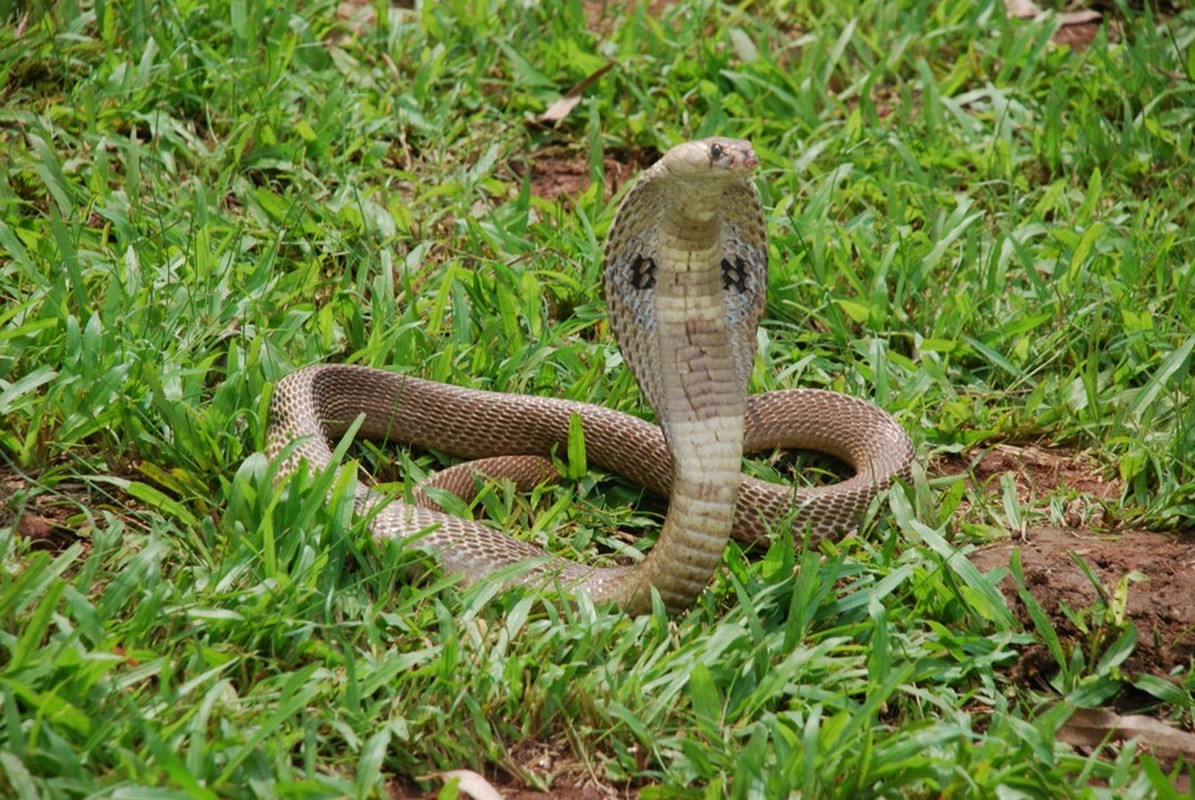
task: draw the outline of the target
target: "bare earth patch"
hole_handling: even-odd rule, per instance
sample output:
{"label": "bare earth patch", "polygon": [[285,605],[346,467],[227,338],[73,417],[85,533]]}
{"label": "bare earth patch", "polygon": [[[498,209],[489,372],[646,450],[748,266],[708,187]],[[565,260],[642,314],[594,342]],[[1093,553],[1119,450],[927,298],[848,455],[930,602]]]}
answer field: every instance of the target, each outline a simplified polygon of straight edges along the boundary
{"label": "bare earth patch", "polygon": [[[1103,527],[1106,521],[1105,507],[1116,504],[1123,491],[1120,480],[1105,476],[1101,467],[1084,453],[1061,449],[1000,444],[986,450],[961,456],[947,456],[930,465],[931,472],[941,475],[965,475],[972,486],[999,503],[1005,477],[1011,479],[1019,508],[1025,509],[1040,508],[1051,496],[1065,502],[1064,519],[1067,528],[1096,529]],[[966,500],[956,509],[959,517],[966,517],[972,508]]]}
{"label": "bare earth patch", "polygon": [[[1131,625],[1136,628],[1137,645],[1118,668],[1130,681],[1143,674],[1178,684],[1188,677],[1195,659],[1195,531],[1168,532],[1116,529],[1115,513],[1124,487],[1084,453],[1051,448],[998,445],[988,450],[940,459],[929,467],[934,475],[962,474],[973,490],[974,504],[999,509],[1011,487],[1023,524],[1008,539],[982,547],[970,557],[982,572],[1010,567],[1015,552],[1019,554],[1024,588],[1046,615],[1066,654],[1082,653],[1088,672]],[[1076,709],[1057,735],[1084,753],[1094,753],[1108,743],[1134,740],[1168,769],[1195,760],[1195,728],[1188,713],[1175,720],[1175,710],[1145,692],[1128,689],[1109,701],[1118,709]],[[1024,648],[1008,674],[1014,683],[1050,692],[1049,680],[1060,670],[1054,656],[1043,643]],[[1011,572],[998,584],[1025,630],[1035,630],[1034,621]],[[954,512],[961,520],[977,510],[964,500]],[[1174,784],[1177,792],[1190,791],[1190,775],[1180,775]],[[1051,525],[1038,522],[1053,517]]]}
{"label": "bare earth patch", "polygon": [[[574,756],[567,741],[548,743],[531,740],[512,745],[507,758],[509,774],[491,773],[485,776],[467,772],[455,776],[460,780],[459,788],[462,797],[486,798],[487,790],[498,793],[505,800],[545,800],[549,798],[565,800],[632,800],[640,795],[638,789],[614,787],[600,778],[590,759],[580,760]],[[413,783],[391,781],[389,788],[391,800],[431,800],[439,794],[420,791]],[[420,779],[437,779],[445,783],[455,777],[452,772]],[[550,791],[543,792],[525,788],[535,783],[551,786]]]}
{"label": "bare earth patch", "polygon": [[[1116,602],[1117,585],[1128,576],[1127,606],[1124,619],[1138,628],[1138,646],[1122,667],[1128,673],[1151,673],[1164,677],[1179,669],[1189,668],[1195,652],[1195,537],[1135,530],[1113,535],[1054,528],[1029,529],[1023,539],[992,544],[975,553],[971,560],[983,571],[1008,566],[1013,550],[1019,548],[1026,588],[1048,614],[1064,646],[1086,649],[1093,635],[1080,629],[1063,609],[1079,611],[1101,604],[1112,607]],[[1024,654],[1021,667],[1027,675],[1050,675],[1057,669],[1046,650],[1031,648]],[[1013,610],[1030,630],[1034,626],[1010,576],[1000,582]],[[1076,559],[1083,560],[1099,583],[1098,587],[1084,574]]]}
{"label": "bare earth patch", "polygon": [[0,469],[0,526],[13,525],[15,534],[27,540],[33,549],[59,553],[79,541],[86,550],[90,545],[88,525],[83,510],[108,509],[118,513],[131,507],[134,500],[120,493],[119,498],[100,496],[90,487],[78,482],[63,482],[55,486],[52,492],[36,492],[33,484],[22,475]]}
{"label": "bare earth patch", "polygon": [[[560,199],[567,201],[588,190],[591,184],[591,173],[587,157],[574,151],[555,147],[546,147],[535,153],[529,164],[513,163],[512,167],[520,177],[530,170],[532,195],[551,200]],[[604,197],[608,199],[615,195],[623,185],[641,169],[638,160],[628,154],[612,153],[603,157]]]}
{"label": "bare earth patch", "polygon": [[[1025,585],[1049,617],[1066,648],[1089,646],[1090,634],[1080,630],[1071,616],[1091,617],[1096,606],[1111,607],[1116,603],[1117,584],[1127,584],[1127,604],[1123,619],[1138,628],[1138,648],[1122,667],[1130,674],[1151,673],[1163,678],[1190,669],[1195,653],[1195,531],[1169,533],[1116,529],[1109,518],[1123,491],[1118,477],[1108,477],[1085,453],[1031,446],[999,445],[977,455],[942,459],[930,467],[936,474],[965,474],[968,481],[994,505],[999,507],[1005,484],[1011,479],[1019,508],[1040,510],[1052,501],[1062,512],[1056,524],[1034,523],[1011,533],[1010,539],[982,547],[971,560],[985,572],[1009,565],[1013,551],[1019,549]],[[1018,669],[1027,675],[1056,672],[1045,650],[1027,650]],[[1000,583],[1012,609],[1030,630],[1034,626],[1010,576]],[[1085,574],[1077,559],[1088,566],[1098,586]],[[957,512],[964,516],[971,510],[964,501]]]}

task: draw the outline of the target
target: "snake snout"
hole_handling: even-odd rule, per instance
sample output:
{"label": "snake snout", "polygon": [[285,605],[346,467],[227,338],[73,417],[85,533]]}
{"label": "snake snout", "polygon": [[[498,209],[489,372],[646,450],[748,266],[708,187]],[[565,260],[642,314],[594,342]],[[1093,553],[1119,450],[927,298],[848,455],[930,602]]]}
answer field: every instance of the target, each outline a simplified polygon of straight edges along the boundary
{"label": "snake snout", "polygon": [[758,163],[758,159],[750,145],[747,145],[744,150],[740,155],[740,162],[739,166],[743,169],[749,171],[754,169]]}
{"label": "snake snout", "polygon": [[730,173],[743,174],[749,173],[756,167],[758,160],[750,141],[720,138],[713,138],[706,142],[711,167],[720,169]]}

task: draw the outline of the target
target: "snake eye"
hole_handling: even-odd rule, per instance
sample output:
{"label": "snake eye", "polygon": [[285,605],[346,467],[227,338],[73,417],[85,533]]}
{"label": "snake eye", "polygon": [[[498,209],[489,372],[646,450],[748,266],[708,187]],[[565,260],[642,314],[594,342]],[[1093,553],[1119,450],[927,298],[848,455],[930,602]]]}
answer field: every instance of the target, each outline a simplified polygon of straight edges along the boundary
{"label": "snake eye", "polygon": [[712,158],[716,160],[721,158],[723,154],[723,149],[722,145],[718,143],[715,143],[710,146],[710,154]]}

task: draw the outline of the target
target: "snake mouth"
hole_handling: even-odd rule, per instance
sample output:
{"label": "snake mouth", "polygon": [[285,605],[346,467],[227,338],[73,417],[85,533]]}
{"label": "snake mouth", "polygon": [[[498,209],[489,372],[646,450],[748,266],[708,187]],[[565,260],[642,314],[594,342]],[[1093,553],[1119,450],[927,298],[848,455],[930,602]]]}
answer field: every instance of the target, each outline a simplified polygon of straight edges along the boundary
{"label": "snake mouth", "polygon": [[758,164],[758,159],[752,148],[748,145],[743,152],[742,151],[731,165],[732,169],[736,169],[739,171],[748,172],[753,170]]}

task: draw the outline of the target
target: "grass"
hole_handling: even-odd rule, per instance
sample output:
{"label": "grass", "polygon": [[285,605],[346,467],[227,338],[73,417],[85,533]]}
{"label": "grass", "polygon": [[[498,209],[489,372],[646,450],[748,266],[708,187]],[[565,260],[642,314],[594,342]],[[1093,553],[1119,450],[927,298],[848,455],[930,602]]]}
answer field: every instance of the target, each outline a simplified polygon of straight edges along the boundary
{"label": "grass", "polygon": [[[260,450],[270,386],[294,367],[325,360],[364,363],[464,385],[579,398],[643,413],[605,325],[598,254],[614,205],[595,187],[559,201],[534,196],[526,167],[553,145],[600,178],[609,153],[643,164],[675,141],[719,132],[752,139],[763,159],[760,184],[772,233],[769,302],[753,389],[820,385],[876,399],[911,431],[922,462],[1000,442],[1036,442],[1084,451],[1125,488],[1109,515],[1117,525],[1191,529],[1195,516],[1193,120],[1195,110],[1195,15],[1116,5],[1120,34],[1077,52],[1048,43],[1057,21],[1007,21],[1000,2],[696,5],[653,13],[641,4],[611,4],[592,22],[579,2],[509,5],[453,0],[406,10],[375,2],[373,25],[340,21],[335,2],[139,1],[0,6],[0,453],[7,497],[0,523],[0,791],[18,797],[382,796],[443,769],[473,767],[556,792],[567,786],[526,755],[540,748],[608,785],[641,789],[641,797],[1173,796],[1168,768],[1129,744],[1080,753],[1055,738],[1072,707],[1107,703],[1134,683],[1092,653],[1060,662],[1053,686],[1016,684],[1006,670],[1025,646],[1052,639],[1048,623],[1023,630],[994,586],[963,555],[1014,521],[1046,515],[931,473],[875,510],[866,536],[808,552],[781,540],[760,558],[728,548],[727,566],[691,613],[671,621],[481,587],[460,591],[418,555],[374,547],[329,474],[275,488]],[[525,497],[497,488],[482,501],[489,517],[563,551],[589,553],[616,528],[652,530],[657,520],[632,489],[594,475]],[[1164,715],[1190,726],[1193,682],[1189,668],[1169,681],[1139,680]],[[431,458],[357,444],[348,453],[384,476],[424,474]],[[556,98],[610,62],[614,64],[558,126],[533,123]],[[52,522],[48,539],[17,530],[22,517]]]}

